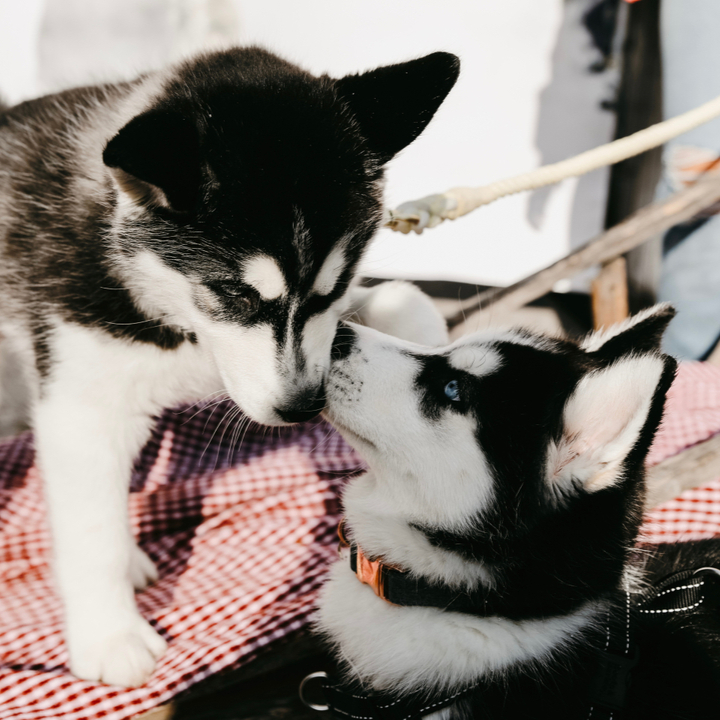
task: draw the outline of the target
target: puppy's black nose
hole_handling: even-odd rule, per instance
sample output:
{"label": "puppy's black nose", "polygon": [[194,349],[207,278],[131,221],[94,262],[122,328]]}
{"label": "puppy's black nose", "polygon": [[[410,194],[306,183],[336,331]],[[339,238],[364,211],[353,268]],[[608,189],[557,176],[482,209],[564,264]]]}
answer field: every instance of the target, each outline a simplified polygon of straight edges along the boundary
{"label": "puppy's black nose", "polygon": [[291,402],[282,407],[276,407],[275,411],[284,422],[291,423],[303,422],[311,419],[317,416],[323,409],[325,405],[325,392],[324,383],[317,388],[302,393],[294,397]]}
{"label": "puppy's black nose", "polygon": [[350,353],[357,340],[357,334],[353,331],[351,327],[341,322],[338,326],[331,350],[331,361],[336,362],[345,359]]}

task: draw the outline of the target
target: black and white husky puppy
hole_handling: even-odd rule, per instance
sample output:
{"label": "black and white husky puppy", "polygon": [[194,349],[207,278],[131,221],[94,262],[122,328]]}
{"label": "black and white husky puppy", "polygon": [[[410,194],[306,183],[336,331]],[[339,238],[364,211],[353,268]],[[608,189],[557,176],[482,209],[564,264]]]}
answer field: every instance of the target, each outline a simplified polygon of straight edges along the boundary
{"label": "black and white husky puppy", "polygon": [[[327,387],[327,417],[368,462],[369,472],[351,481],[344,492],[344,534],[351,551],[335,564],[321,597],[318,628],[330,641],[347,673],[344,682],[325,682],[328,701],[338,716],[400,720],[438,713],[443,718],[603,720],[623,718],[707,718],[717,716],[720,681],[720,611],[714,571],[709,566],[720,567],[720,544],[713,541],[662,546],[653,551],[634,548],[643,512],[645,457],[662,416],[664,398],[675,373],[675,361],[659,351],[660,338],[674,311],[666,306],[657,306],[579,345],[517,332],[474,334],[440,350],[421,349],[358,326],[340,328]],[[670,573],[689,568],[691,572],[673,577],[652,591],[651,585]]]}
{"label": "black and white husky puppy", "polygon": [[[254,421],[278,426],[315,416],[324,404],[324,382],[338,319],[358,305],[423,304],[407,285],[371,291],[350,288],[358,261],[381,220],[383,165],[421,133],[457,79],[458,58],[442,53],[344,78],[316,77],[260,48],[245,48],[209,54],[131,82],[74,89],[0,111],[0,330],[27,359],[38,460],[43,473],[53,535],[57,584],[65,605],[66,633],[72,672],[82,678],[129,686],[145,681],[166,643],[137,612],[132,592],[157,576],[151,560],[134,544],[128,523],[126,500],[132,461],[149,435],[153,416],[160,408],[225,390]],[[445,337],[443,326],[435,324],[435,339]]]}

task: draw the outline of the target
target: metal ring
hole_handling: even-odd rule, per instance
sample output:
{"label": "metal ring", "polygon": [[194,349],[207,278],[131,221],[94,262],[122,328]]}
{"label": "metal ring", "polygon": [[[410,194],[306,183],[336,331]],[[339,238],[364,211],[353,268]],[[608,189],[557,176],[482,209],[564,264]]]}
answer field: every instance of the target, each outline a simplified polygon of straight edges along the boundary
{"label": "metal ring", "polygon": [[330,709],[329,705],[319,705],[309,702],[304,696],[304,690],[308,682],[317,678],[327,679],[328,677],[326,672],[319,671],[307,675],[301,682],[299,688],[299,695],[302,702],[308,707],[319,712],[324,712]]}
{"label": "metal ring", "polygon": [[713,574],[720,575],[720,569],[713,567],[701,567],[703,568],[699,568],[694,571],[693,575],[697,575],[703,572],[708,572]]}

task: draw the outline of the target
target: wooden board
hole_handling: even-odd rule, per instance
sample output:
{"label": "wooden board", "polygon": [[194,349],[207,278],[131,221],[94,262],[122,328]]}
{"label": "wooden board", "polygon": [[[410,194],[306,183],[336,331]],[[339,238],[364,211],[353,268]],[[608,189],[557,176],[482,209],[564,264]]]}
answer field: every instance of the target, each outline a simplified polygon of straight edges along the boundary
{"label": "wooden board", "polygon": [[596,330],[621,322],[627,318],[629,314],[627,273],[625,258],[621,256],[604,264],[598,275],[592,283],[591,293],[594,328]]}

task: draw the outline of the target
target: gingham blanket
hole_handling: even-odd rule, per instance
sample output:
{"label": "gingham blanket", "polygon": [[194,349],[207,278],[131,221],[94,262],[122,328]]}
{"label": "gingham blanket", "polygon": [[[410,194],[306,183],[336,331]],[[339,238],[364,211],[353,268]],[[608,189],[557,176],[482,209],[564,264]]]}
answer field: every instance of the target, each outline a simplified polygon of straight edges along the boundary
{"label": "gingham blanket", "polygon": [[[131,518],[141,544],[158,565],[162,580],[137,596],[141,611],[168,639],[169,649],[146,687],[126,690],[80,681],[68,674],[61,632],[61,608],[52,586],[49,566],[50,546],[40,479],[33,463],[32,435],[25,434],[0,445],[0,718],[85,720],[100,717],[121,720],[151,709],[209,676],[243,666],[268,646],[309,622],[315,597],[329,562],[335,557],[338,494],[344,478],[360,469],[361,460],[328,425],[318,421],[280,432],[251,425],[240,439],[224,421],[229,404],[166,412],[138,461],[132,478]],[[720,369],[697,364],[685,364],[671,392],[666,422],[650,455],[653,464],[720,431]],[[692,491],[652,512],[644,529],[650,541],[709,536],[720,532],[720,480],[703,489]]]}

